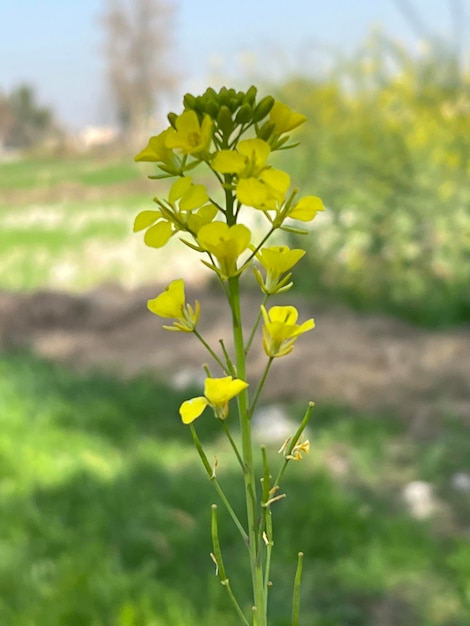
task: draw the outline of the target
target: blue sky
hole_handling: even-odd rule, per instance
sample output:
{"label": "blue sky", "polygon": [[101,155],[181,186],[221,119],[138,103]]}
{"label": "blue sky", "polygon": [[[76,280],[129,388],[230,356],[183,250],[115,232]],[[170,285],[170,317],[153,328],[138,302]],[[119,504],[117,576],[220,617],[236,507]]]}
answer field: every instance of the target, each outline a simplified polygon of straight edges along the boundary
{"label": "blue sky", "polygon": [[[182,76],[181,92],[204,89],[211,76],[222,75],[229,82],[246,74],[248,66],[252,76],[279,76],[289,71],[304,71],[322,62],[317,45],[334,47],[346,55],[364,40],[372,26],[380,25],[386,32],[403,41],[413,49],[417,44],[417,35],[398,7],[404,0],[174,0],[176,10],[173,57],[176,71]],[[103,0],[0,0],[0,90],[5,92],[23,81],[35,85],[41,102],[53,106],[62,121],[72,128],[107,121],[107,102],[102,80],[104,75],[100,49],[102,37],[98,18],[105,4]],[[456,29],[449,6],[454,2],[462,6],[465,20],[459,22],[461,30],[470,29],[470,0],[407,0],[406,4],[412,4],[429,32],[452,41]]]}

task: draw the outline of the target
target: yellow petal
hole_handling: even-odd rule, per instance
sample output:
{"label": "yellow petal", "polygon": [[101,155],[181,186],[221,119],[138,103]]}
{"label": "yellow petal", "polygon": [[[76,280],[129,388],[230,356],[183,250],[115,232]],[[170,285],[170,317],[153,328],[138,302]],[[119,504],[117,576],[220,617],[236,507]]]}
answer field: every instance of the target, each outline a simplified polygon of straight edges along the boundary
{"label": "yellow petal", "polygon": [[222,150],[217,152],[211,164],[214,170],[221,173],[230,173],[239,174],[245,168],[246,160],[242,155],[235,151],[231,150]]}
{"label": "yellow petal", "polygon": [[201,396],[193,398],[182,403],[179,410],[180,415],[182,420],[184,424],[190,424],[202,414],[208,403],[207,399]]}
{"label": "yellow petal", "polygon": [[191,211],[200,207],[209,201],[206,189],[204,185],[199,184],[197,185],[192,185],[186,192],[181,199],[179,206],[182,211]]}
{"label": "yellow petal", "polygon": [[298,318],[298,312],[296,308],[292,306],[274,306],[269,309],[269,318],[272,323],[276,323],[277,322],[290,325],[295,324]]}
{"label": "yellow petal", "polygon": [[258,138],[253,138],[240,141],[237,147],[238,152],[249,159],[257,168],[263,166],[266,162],[269,156],[271,149],[268,143]]}
{"label": "yellow petal", "polygon": [[324,210],[325,208],[321,199],[315,196],[305,196],[298,201],[288,212],[288,217],[303,221],[309,221],[313,220],[317,213]]}
{"label": "yellow petal", "polygon": [[269,187],[276,199],[283,200],[290,186],[290,176],[284,171],[273,168],[263,171],[260,177]]}
{"label": "yellow petal", "polygon": [[165,291],[154,299],[148,300],[147,305],[148,309],[153,313],[164,318],[179,318],[183,315],[185,300],[184,283],[184,279],[177,279],[172,281]]}
{"label": "yellow petal", "polygon": [[257,208],[263,208],[265,205],[268,198],[268,192],[266,186],[261,182],[255,178],[246,178],[244,179],[240,179],[237,185],[236,194],[239,201],[246,206]]}
{"label": "yellow petal", "polygon": [[206,378],[204,392],[207,399],[213,406],[222,406],[231,399],[237,395],[243,390],[248,387],[248,383],[240,379],[234,379],[230,376],[226,377],[218,378]]}
{"label": "yellow petal", "polygon": [[270,120],[275,126],[275,130],[279,133],[284,133],[294,129],[306,121],[307,118],[303,115],[292,110],[286,105],[276,101],[270,112]]}
{"label": "yellow petal", "polygon": [[190,189],[192,182],[192,178],[188,176],[183,176],[185,177],[178,178],[172,185],[169,192],[169,201],[172,203],[176,202],[179,199]]}
{"label": "yellow petal", "polygon": [[172,224],[167,221],[161,221],[154,226],[153,226],[147,230],[144,237],[144,241],[147,246],[152,247],[159,248],[164,246],[169,240],[173,233],[173,228]]}
{"label": "yellow petal", "polygon": [[134,222],[133,231],[137,232],[146,228],[147,228],[156,222],[161,216],[161,211],[146,210],[139,213],[136,217]]}
{"label": "yellow petal", "polygon": [[187,110],[177,117],[175,123],[177,131],[179,131],[185,134],[198,133],[200,132],[200,126],[198,117],[195,111],[191,110]]}
{"label": "yellow petal", "polygon": [[172,155],[172,151],[168,149],[166,142],[168,137],[171,132],[174,132],[173,129],[165,129],[163,132],[156,136],[151,137],[147,145],[134,159],[137,162],[165,162],[171,159]]}

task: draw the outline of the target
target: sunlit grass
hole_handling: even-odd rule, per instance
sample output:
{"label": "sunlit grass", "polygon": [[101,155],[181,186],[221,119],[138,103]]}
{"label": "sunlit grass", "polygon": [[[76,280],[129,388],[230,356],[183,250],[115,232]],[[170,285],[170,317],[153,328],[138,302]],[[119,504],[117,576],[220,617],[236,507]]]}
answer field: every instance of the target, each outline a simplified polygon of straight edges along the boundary
{"label": "sunlit grass", "polygon": [[[25,355],[10,354],[0,359],[0,518],[2,522],[0,573],[0,623],[11,626],[128,625],[235,626],[226,597],[215,576],[210,558],[209,510],[216,498],[176,413],[180,402],[195,391],[176,392],[145,377],[125,382],[97,374],[80,375]],[[351,415],[345,408],[318,407],[310,434],[312,453],[302,463],[292,464],[284,488],[288,496],[274,510],[275,529],[273,626],[288,624],[291,584],[297,550],[305,551],[305,572],[302,590],[303,624],[326,626],[381,626],[380,615],[393,610],[397,624],[415,626],[464,626],[470,607],[468,593],[468,552],[464,530],[470,511],[449,485],[452,474],[462,469],[470,454],[469,438],[463,426],[444,420],[441,433],[422,442],[412,436],[405,423],[383,415]],[[218,454],[220,481],[233,498],[236,510],[243,511],[240,486],[217,423],[207,414],[197,425],[211,458]],[[407,480],[426,479],[435,485],[442,510],[426,521],[413,520],[408,514],[400,493]],[[241,545],[221,507],[221,542],[231,581],[248,609]],[[457,452],[451,458],[443,454],[443,445]],[[293,405],[285,408],[294,416],[300,411]],[[274,464],[279,462],[274,448],[271,452]]]}

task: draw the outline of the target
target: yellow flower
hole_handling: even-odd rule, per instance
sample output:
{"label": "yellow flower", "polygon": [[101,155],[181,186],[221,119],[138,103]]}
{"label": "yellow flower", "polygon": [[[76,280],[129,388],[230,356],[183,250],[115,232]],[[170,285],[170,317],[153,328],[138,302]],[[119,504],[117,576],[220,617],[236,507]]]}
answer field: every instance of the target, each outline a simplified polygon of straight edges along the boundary
{"label": "yellow flower", "polygon": [[248,383],[240,379],[234,379],[230,376],[221,378],[205,378],[204,396],[195,397],[182,403],[179,410],[183,423],[189,424],[199,417],[207,406],[210,406],[214,411],[215,416],[219,419],[225,420],[228,415],[229,405],[229,401],[242,391],[248,387]]}
{"label": "yellow flower", "polygon": [[200,313],[200,305],[196,299],[194,309],[190,305],[185,303],[184,279],[177,279],[172,281],[165,291],[155,298],[148,300],[147,305],[148,309],[154,314],[164,318],[174,318],[173,326],[168,326],[164,325],[163,328],[172,331],[193,332],[197,325]]}
{"label": "yellow flower", "polygon": [[212,138],[213,123],[209,116],[205,114],[201,125],[195,111],[191,110],[187,110],[177,117],[175,123],[176,131],[172,127],[165,141],[167,147],[173,149],[177,149],[183,154],[197,154],[206,150],[210,145]]}
{"label": "yellow flower", "polygon": [[147,210],[140,213],[136,216],[134,224],[134,232],[146,230],[144,238],[146,245],[157,248],[163,247],[176,232],[183,230],[196,234],[201,226],[212,221],[217,213],[217,208],[210,201],[204,185],[193,185],[191,177],[180,177],[170,187],[168,204],[160,202],[160,209],[151,211]]}
{"label": "yellow flower", "polygon": [[248,248],[251,238],[251,232],[249,228],[241,224],[237,224],[229,227],[226,223],[215,221],[201,227],[197,235],[198,242],[203,249],[208,252],[216,258],[218,262],[218,269],[210,266],[220,273],[221,277],[224,279],[237,274],[237,261],[240,255]]}
{"label": "yellow flower", "polygon": [[172,150],[167,147],[166,142],[167,139],[172,130],[171,128],[165,130],[158,135],[150,138],[147,145],[140,153],[135,156],[134,160],[137,162],[160,162],[168,164],[172,162],[175,156]]}
{"label": "yellow flower", "polygon": [[268,143],[258,138],[239,141],[236,150],[222,150],[217,152],[212,162],[212,168],[216,171],[223,174],[233,174],[237,176],[236,192],[237,198],[244,205],[259,208],[266,203],[268,196],[268,190],[265,184],[261,182],[260,177],[267,167],[267,160],[271,150]]}
{"label": "yellow flower", "polygon": [[287,212],[286,216],[295,219],[307,222],[313,220],[318,212],[325,210],[324,204],[320,198],[315,196],[305,196],[296,202]]}
{"label": "yellow flower", "polygon": [[307,118],[303,115],[292,110],[286,105],[277,101],[276,101],[270,112],[270,120],[274,125],[276,134],[281,134],[287,132],[296,128],[305,122]]}
{"label": "yellow flower", "polygon": [[267,294],[272,295],[281,291],[285,291],[293,285],[287,283],[291,275],[290,273],[281,280],[281,276],[287,272],[305,255],[305,251],[301,249],[295,249],[291,250],[288,246],[272,246],[270,247],[262,248],[256,256],[258,260],[266,271],[266,278],[265,282],[262,281],[261,274],[255,268],[255,273],[262,290]]}
{"label": "yellow flower", "polygon": [[268,312],[262,304],[261,309],[264,320],[263,333],[263,347],[267,356],[274,358],[283,356],[290,353],[298,336],[314,328],[315,324],[314,320],[310,319],[300,325],[296,324],[298,317],[298,312],[296,308],[292,306],[274,306]]}
{"label": "yellow flower", "polygon": [[293,448],[290,454],[285,456],[285,458],[290,460],[299,461],[303,459],[302,454],[308,454],[310,447],[310,443],[308,439],[304,441],[298,441]]}

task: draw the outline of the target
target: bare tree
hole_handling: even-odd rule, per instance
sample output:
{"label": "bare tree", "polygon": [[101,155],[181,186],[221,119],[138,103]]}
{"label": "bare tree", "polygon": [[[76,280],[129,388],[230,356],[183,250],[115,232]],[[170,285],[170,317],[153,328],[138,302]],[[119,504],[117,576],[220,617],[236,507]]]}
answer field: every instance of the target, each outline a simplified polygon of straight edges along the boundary
{"label": "bare tree", "polygon": [[148,124],[160,97],[172,91],[177,81],[176,73],[167,58],[171,47],[171,36],[174,13],[173,5],[162,0],[107,0],[107,7],[102,21],[105,32],[105,45],[107,80],[117,121],[124,136],[130,139]]}

